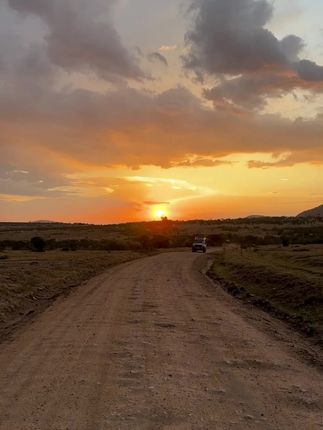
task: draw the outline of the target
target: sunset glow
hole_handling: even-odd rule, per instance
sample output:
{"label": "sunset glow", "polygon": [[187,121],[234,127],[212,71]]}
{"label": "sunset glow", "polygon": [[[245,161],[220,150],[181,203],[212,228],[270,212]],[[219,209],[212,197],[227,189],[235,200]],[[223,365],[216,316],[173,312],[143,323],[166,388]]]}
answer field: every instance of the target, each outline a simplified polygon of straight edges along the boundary
{"label": "sunset glow", "polygon": [[158,208],[154,210],[154,214],[155,218],[160,219],[167,217],[168,217],[166,210],[162,209],[158,209]]}
{"label": "sunset glow", "polygon": [[292,215],[323,203],[323,43],[321,18],[323,10],[323,0],[308,2],[241,0],[232,8],[229,0],[137,0],[85,2],[81,8],[76,0],[24,1],[9,0],[0,4],[1,75],[0,98],[0,221],[27,221],[38,219],[73,222],[110,223],[159,219],[165,216],[174,219],[240,217],[255,213],[270,215]]}

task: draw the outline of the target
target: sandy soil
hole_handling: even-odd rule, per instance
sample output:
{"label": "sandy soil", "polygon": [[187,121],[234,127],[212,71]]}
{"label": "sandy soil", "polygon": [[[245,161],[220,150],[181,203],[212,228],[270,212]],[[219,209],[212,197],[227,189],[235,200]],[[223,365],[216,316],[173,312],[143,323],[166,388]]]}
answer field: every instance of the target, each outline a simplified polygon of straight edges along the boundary
{"label": "sandy soil", "polygon": [[17,334],[13,340],[0,346],[0,430],[119,430],[158,430],[295,429],[323,429],[323,376],[320,370],[303,360],[299,352],[307,348],[299,336],[265,314],[241,304],[213,285],[198,270],[209,257],[188,253],[168,253],[124,264],[109,270],[72,293],[69,297],[59,299],[55,304]]}

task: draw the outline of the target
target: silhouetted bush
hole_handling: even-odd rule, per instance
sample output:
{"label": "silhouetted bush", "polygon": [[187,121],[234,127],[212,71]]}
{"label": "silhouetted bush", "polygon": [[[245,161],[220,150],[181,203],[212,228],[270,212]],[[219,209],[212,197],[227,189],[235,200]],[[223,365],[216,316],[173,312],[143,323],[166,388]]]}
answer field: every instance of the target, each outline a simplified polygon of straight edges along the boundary
{"label": "silhouetted bush", "polygon": [[29,247],[26,242],[22,241],[12,241],[11,245],[11,249],[16,251],[19,250],[24,250],[29,249]]}
{"label": "silhouetted bush", "polygon": [[150,239],[148,235],[141,235],[139,238],[139,242],[141,246],[143,249],[147,249],[151,248],[151,246]]}
{"label": "silhouetted bush", "polygon": [[46,244],[43,238],[38,236],[34,237],[33,237],[30,242],[31,244],[32,250],[36,252],[44,252]]}
{"label": "silhouetted bush", "polygon": [[155,235],[157,236],[153,236],[150,241],[152,249],[153,248],[169,248],[170,244],[169,238],[165,236],[159,235]]}
{"label": "silhouetted bush", "polygon": [[114,240],[110,240],[104,241],[104,249],[106,250],[115,251],[122,250],[126,250],[127,248],[126,242],[115,239],[117,240],[112,239]]}
{"label": "silhouetted bush", "polygon": [[225,241],[225,239],[224,235],[220,234],[212,234],[207,236],[207,244],[210,246],[222,246]]}
{"label": "silhouetted bush", "polygon": [[187,247],[191,247],[193,239],[191,236],[183,235],[177,235],[170,238],[170,244],[169,242],[170,247],[175,248]]}
{"label": "silhouetted bush", "polygon": [[282,240],[282,246],[284,247],[288,247],[290,243],[289,239],[287,237],[283,237]]}

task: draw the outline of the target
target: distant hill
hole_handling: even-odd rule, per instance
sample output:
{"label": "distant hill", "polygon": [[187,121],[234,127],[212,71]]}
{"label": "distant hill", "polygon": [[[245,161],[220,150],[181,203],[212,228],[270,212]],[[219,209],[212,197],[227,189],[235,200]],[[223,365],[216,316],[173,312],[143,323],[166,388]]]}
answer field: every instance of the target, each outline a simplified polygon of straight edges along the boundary
{"label": "distant hill", "polygon": [[263,215],[250,215],[245,218],[247,219],[255,219],[264,218],[267,216]]}
{"label": "distant hill", "polygon": [[298,215],[297,217],[323,217],[323,205],[320,205],[320,206],[303,212]]}
{"label": "distant hill", "polygon": [[56,223],[55,221],[45,220],[34,220],[36,221],[31,221],[31,223],[40,224],[51,224]]}

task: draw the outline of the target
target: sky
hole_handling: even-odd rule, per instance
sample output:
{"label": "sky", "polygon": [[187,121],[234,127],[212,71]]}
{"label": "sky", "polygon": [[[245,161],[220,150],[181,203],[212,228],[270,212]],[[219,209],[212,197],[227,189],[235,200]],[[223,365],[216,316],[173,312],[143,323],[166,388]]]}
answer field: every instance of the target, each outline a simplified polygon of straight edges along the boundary
{"label": "sky", "polygon": [[0,0],[0,221],[29,221],[43,219],[68,222],[111,223],[157,219],[163,214],[172,219],[193,219],[235,218],[253,214],[292,215],[323,203],[323,26],[322,22],[323,0],[91,0]]}

